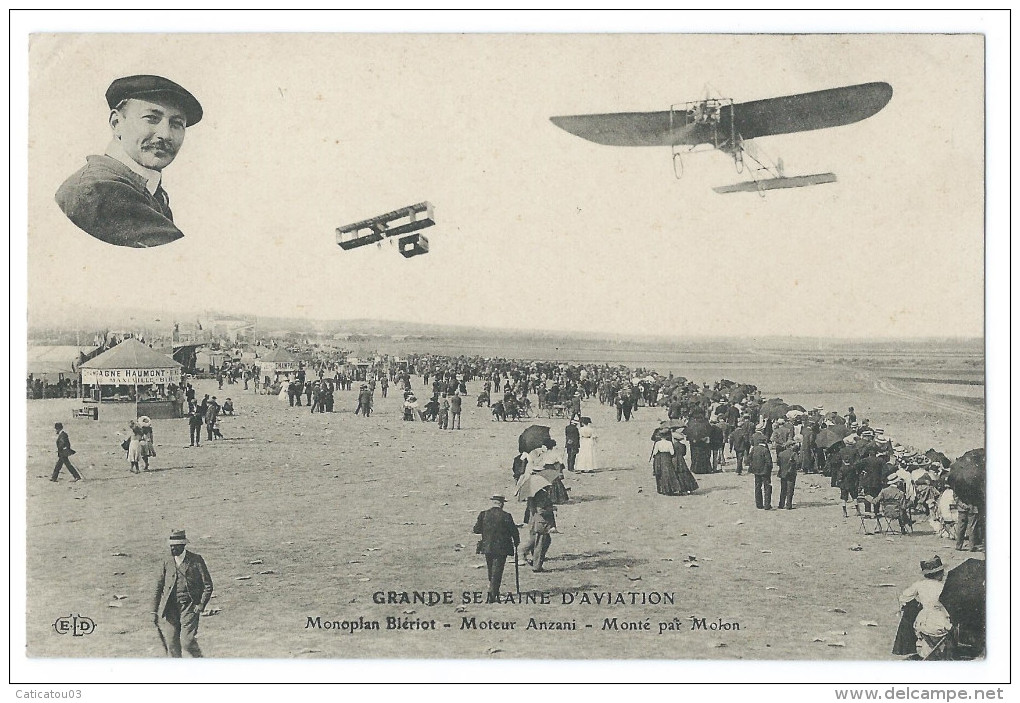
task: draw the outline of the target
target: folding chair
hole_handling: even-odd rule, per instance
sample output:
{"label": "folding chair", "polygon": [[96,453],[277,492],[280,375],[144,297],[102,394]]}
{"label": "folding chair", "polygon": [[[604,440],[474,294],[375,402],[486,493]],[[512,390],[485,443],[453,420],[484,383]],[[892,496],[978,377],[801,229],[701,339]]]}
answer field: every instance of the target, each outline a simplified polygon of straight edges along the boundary
{"label": "folding chair", "polygon": [[926,661],[934,661],[949,660],[953,659],[954,653],[953,640],[952,633],[950,632],[937,639],[936,638],[925,635],[925,639],[934,643],[930,652],[920,659]]}
{"label": "folding chair", "polygon": [[[874,534],[869,531],[866,521],[867,519],[871,519],[875,516],[866,513],[868,503],[865,497],[862,495],[857,497],[856,506],[856,511],[860,521],[859,531],[860,531],[867,535]],[[880,531],[881,526],[879,523],[879,531]]]}
{"label": "folding chair", "polygon": [[911,526],[909,521],[904,522],[903,518],[892,518],[878,514],[877,520],[879,531],[883,534],[902,534],[904,530]]}
{"label": "folding chair", "polygon": [[954,519],[957,514],[957,503],[948,503],[947,509],[939,511],[940,524],[938,532],[938,536],[947,538],[955,541],[957,534],[956,520]]}

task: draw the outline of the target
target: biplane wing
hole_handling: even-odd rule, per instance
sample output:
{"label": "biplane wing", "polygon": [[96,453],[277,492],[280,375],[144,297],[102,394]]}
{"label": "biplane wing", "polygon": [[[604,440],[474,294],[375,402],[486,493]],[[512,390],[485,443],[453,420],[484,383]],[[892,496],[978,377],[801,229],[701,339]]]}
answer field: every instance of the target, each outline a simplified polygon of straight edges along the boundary
{"label": "biplane wing", "polygon": [[736,135],[745,140],[766,136],[814,130],[851,124],[867,118],[879,112],[891,100],[893,89],[888,83],[876,82],[734,104],[720,110],[718,126],[679,121],[677,112],[671,111],[554,116],[549,119],[561,129],[592,142],[614,146],[656,146],[695,145],[713,142],[713,134],[728,134],[734,125]]}

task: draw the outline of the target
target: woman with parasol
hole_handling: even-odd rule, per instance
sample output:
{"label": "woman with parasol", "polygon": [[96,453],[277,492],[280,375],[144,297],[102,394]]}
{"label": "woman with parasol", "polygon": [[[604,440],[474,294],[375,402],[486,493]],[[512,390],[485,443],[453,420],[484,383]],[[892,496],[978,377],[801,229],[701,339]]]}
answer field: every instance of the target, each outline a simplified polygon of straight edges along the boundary
{"label": "woman with parasol", "polygon": [[122,445],[126,449],[127,453],[126,457],[129,464],[129,471],[136,474],[140,473],[139,464],[141,460],[143,438],[142,429],[133,419],[128,422],[129,436]]}
{"label": "woman with parasol", "polygon": [[138,422],[142,435],[142,441],[140,447],[140,455],[144,464],[143,468],[144,472],[149,470],[149,461],[150,457],[156,456],[154,445],[153,427],[149,416],[143,416],[139,418]]}

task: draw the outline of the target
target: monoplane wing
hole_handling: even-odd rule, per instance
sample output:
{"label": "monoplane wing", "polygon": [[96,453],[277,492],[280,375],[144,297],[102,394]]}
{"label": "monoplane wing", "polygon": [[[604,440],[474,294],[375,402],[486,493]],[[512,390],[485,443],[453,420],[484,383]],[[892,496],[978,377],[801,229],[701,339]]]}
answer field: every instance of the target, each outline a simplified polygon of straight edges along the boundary
{"label": "monoplane wing", "polygon": [[555,125],[570,133],[594,143],[611,146],[668,146],[681,143],[693,143],[685,139],[696,125],[690,125],[685,128],[677,124],[671,132],[670,111],[640,112],[557,116],[549,118]]}
{"label": "monoplane wing", "polygon": [[[744,140],[767,136],[814,130],[851,124],[865,119],[879,112],[891,100],[893,89],[888,83],[877,82],[734,104],[733,110],[736,132]],[[728,131],[730,117],[727,110],[723,110],[721,116],[720,131]]]}
{"label": "monoplane wing", "polygon": [[845,125],[860,121],[877,113],[890,101],[893,92],[890,84],[877,82],[741,103],[720,110],[718,129],[695,123],[684,124],[677,112],[664,111],[555,116],[549,119],[557,126],[572,134],[599,144],[614,146],[669,146],[681,144],[692,145],[711,143],[713,134],[730,135],[731,113],[736,135],[745,140],[765,136],[812,130]]}

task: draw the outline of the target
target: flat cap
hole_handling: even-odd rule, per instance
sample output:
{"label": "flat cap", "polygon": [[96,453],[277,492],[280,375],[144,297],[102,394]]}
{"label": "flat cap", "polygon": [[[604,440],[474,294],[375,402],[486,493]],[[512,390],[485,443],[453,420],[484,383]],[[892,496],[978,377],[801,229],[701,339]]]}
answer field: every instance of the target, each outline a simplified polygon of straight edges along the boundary
{"label": "flat cap", "polygon": [[184,110],[189,127],[198,123],[202,119],[203,111],[199,101],[188,91],[177,83],[163,77],[152,75],[136,75],[115,79],[107,90],[105,95],[109,108],[113,109],[124,100],[134,98],[144,99],[161,97],[169,97],[175,99]]}

